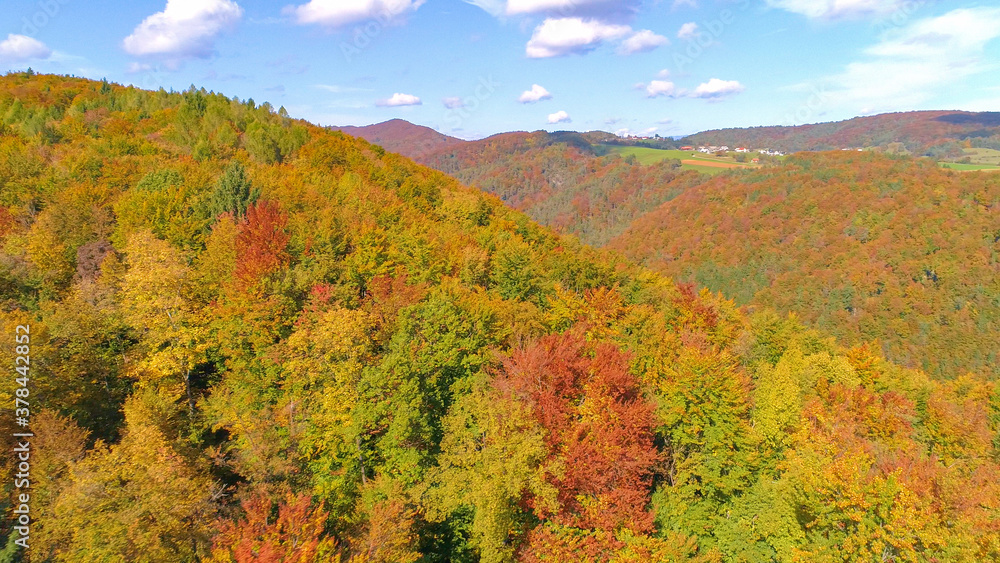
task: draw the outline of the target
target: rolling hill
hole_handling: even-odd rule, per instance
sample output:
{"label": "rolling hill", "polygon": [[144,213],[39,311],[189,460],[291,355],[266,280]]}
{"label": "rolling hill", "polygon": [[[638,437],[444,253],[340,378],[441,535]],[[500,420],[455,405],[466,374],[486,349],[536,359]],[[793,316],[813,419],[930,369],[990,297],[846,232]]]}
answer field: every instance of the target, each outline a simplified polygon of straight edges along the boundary
{"label": "rolling hill", "polygon": [[1000,158],[1000,114],[940,111],[885,114],[838,122],[792,127],[768,127],[707,131],[679,141],[622,139],[607,132],[509,132],[474,141],[463,141],[399,119],[362,128],[338,128],[454,176],[463,182],[499,196],[505,202],[547,226],[576,235],[586,243],[600,246],[621,233],[630,222],[703,179],[684,171],[711,175],[749,166],[731,160],[708,162],[673,149],[685,144],[743,146],[787,152],[869,147],[924,154],[957,162],[946,165],[957,170],[995,169]]}

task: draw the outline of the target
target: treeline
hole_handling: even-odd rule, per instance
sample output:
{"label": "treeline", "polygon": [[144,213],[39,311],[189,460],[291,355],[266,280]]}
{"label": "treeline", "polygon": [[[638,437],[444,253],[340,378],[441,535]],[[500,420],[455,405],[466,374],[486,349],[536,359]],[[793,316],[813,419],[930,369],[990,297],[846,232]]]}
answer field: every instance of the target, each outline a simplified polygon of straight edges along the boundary
{"label": "treeline", "polygon": [[[4,557],[36,562],[145,561],[277,562],[736,561],[985,561],[1000,558],[1000,392],[995,383],[970,375],[942,383],[888,362],[868,346],[842,347],[791,317],[763,311],[750,315],[722,296],[681,284],[547,231],[493,198],[359,140],[291,120],[272,109],[194,89],[181,93],[149,92],[72,78],[10,74],[0,80],[0,283],[3,335],[19,324],[31,325],[32,548],[18,552],[6,517]],[[11,512],[14,459],[6,454],[0,463],[6,514]],[[1,401],[13,404],[14,377],[0,379]],[[1,345],[7,359],[15,353],[12,336]]]}

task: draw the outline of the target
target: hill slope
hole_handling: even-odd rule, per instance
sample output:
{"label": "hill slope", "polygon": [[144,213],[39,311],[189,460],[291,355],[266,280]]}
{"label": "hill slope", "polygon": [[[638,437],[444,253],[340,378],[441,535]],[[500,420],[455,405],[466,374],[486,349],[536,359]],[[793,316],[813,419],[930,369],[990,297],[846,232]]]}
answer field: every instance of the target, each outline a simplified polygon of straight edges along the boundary
{"label": "hill slope", "polygon": [[[207,91],[151,92],[65,77],[10,74],[0,79],[0,312],[5,365],[25,368],[0,381],[0,400],[30,402],[31,464],[31,561],[239,562],[248,560],[390,562],[692,561],[995,560],[1000,556],[999,394],[995,384],[971,376],[944,384],[886,362],[866,347],[847,349],[794,321],[765,311],[749,317],[731,303],[554,234],[488,196],[371,144]],[[3,499],[14,499],[14,457],[0,456]],[[13,419],[4,416],[4,449],[13,452]],[[0,531],[11,550],[20,532],[6,525]]]}
{"label": "hill slope", "polygon": [[674,147],[673,140],[629,141],[607,132],[509,132],[474,141],[464,141],[444,136],[431,129],[398,119],[365,127],[337,127],[332,129],[355,135],[457,178],[464,183],[499,196],[504,203],[526,213],[537,221],[560,232],[574,234],[587,244],[601,245],[620,233],[632,220],[700,180],[697,174],[683,174],[692,166],[684,166],[674,157],[649,169],[635,160],[616,157],[614,149],[624,149],[632,145]]}
{"label": "hill slope", "polygon": [[805,321],[848,342],[879,340],[890,359],[948,377],[970,370],[1000,375],[1000,361],[995,343],[1000,339],[1000,176],[992,173],[957,173],[938,169],[932,161],[839,152],[795,155],[782,166],[710,181],[686,192],[638,220],[611,246],[681,281],[693,281],[737,298],[737,302],[769,306],[800,314]]}

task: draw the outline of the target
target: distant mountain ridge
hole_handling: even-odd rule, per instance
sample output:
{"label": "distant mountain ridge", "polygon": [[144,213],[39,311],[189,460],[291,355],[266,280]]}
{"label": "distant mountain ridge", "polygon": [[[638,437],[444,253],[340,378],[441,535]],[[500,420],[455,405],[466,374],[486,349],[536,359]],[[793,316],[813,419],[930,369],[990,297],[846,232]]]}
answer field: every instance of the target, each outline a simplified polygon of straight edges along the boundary
{"label": "distant mountain ridge", "polygon": [[393,119],[385,122],[360,127],[350,126],[329,127],[330,130],[340,131],[352,136],[361,138],[381,146],[387,150],[412,158],[467,142],[461,139],[443,134],[431,128],[411,123],[401,119]]}
{"label": "distant mountain ridge", "polygon": [[[905,150],[915,154],[936,157],[959,157],[964,146],[1000,149],[1000,112],[977,112],[936,110],[892,113],[852,118],[848,120],[792,126],[770,126],[709,130],[678,139],[664,138],[654,142],[679,146],[688,145],[746,146],[755,149],[770,149],[787,152],[834,150],[848,148],[880,147],[891,150]],[[519,131],[501,133],[476,141],[467,141],[441,133],[431,128],[411,123],[401,119],[392,120],[363,127],[346,126],[329,128],[364,139],[425,164],[435,161],[441,153],[468,146],[487,145],[510,136],[521,138],[527,135],[542,136],[545,143],[565,143],[587,151],[592,145],[626,142],[612,133],[600,131],[582,133],[567,131],[549,133],[542,131],[531,133]]]}
{"label": "distant mountain ridge", "polygon": [[758,149],[769,148],[786,152],[833,150],[845,148],[876,147],[888,148],[891,143],[901,143],[903,148],[918,155],[937,156],[953,156],[963,143],[984,148],[1000,148],[1000,112],[928,111],[916,111],[859,117],[843,121],[792,126],[771,126],[747,128],[731,128],[700,132],[683,139],[691,145],[716,145],[745,146]]}
{"label": "distant mountain ridge", "polygon": [[[391,152],[397,153],[425,164],[436,160],[441,154],[458,150],[479,150],[478,147],[486,147],[498,143],[505,145],[514,144],[519,145],[521,140],[529,138],[534,139],[531,144],[539,146],[561,143],[576,147],[587,152],[593,152],[595,145],[627,142],[613,133],[601,131],[582,132],[568,131],[547,132],[542,130],[532,132],[522,131],[514,131],[499,133],[481,139],[470,141],[443,134],[432,128],[416,124],[400,119],[393,119],[366,126],[331,126],[326,128],[360,138],[381,146]],[[660,142],[675,144],[665,138]]]}

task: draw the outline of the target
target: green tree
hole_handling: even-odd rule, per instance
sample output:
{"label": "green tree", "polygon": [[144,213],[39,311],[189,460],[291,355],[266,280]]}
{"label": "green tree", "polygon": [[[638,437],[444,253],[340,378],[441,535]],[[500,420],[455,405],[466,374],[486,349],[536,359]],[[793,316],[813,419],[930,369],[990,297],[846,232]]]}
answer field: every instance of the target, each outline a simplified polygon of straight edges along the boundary
{"label": "green tree", "polygon": [[411,485],[421,480],[426,470],[431,467],[443,434],[441,420],[450,407],[456,395],[466,388],[469,378],[480,370],[489,360],[488,346],[493,343],[494,320],[491,312],[465,309],[458,304],[453,294],[446,290],[436,290],[425,302],[406,308],[400,312],[397,328],[380,363],[365,369],[361,379],[362,399],[357,414],[363,442],[373,445],[382,469],[390,476]]}
{"label": "green tree", "polygon": [[438,488],[434,492],[435,504],[429,508],[450,515],[469,507],[473,512],[471,540],[483,563],[512,563],[525,530],[532,522],[531,513],[525,510],[521,501],[527,495],[535,496],[540,504],[554,504],[557,490],[545,481],[544,463],[549,454],[544,441],[544,432],[534,419],[531,408],[499,393],[495,390],[481,387],[458,401],[444,422],[445,433],[438,462],[439,466],[432,479]]}
{"label": "green tree", "polygon": [[229,213],[238,221],[246,215],[248,209],[259,197],[260,191],[254,188],[243,164],[237,161],[229,165],[210,193],[205,204],[208,216],[214,218],[224,213]]}
{"label": "green tree", "polygon": [[736,366],[734,359],[725,355],[716,356],[697,349],[684,347],[676,363],[675,372],[664,379],[657,394],[660,423],[657,431],[665,443],[667,462],[665,479],[654,494],[653,499],[657,522],[662,531],[678,532],[699,537],[708,545],[713,545],[715,529],[726,513],[728,505],[743,494],[753,483],[757,455],[750,434],[747,378]]}

